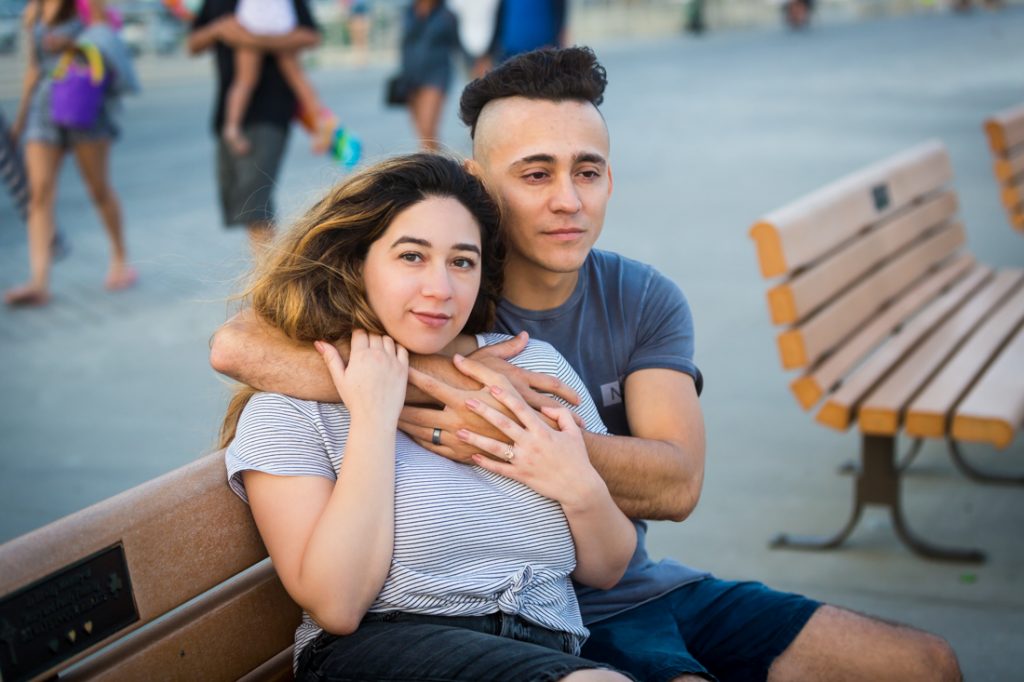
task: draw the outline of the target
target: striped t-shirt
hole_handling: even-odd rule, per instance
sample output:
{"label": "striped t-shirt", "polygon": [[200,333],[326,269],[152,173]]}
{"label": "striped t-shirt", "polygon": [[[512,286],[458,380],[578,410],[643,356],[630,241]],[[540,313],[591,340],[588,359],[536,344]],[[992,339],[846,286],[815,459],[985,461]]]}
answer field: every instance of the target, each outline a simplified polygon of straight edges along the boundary
{"label": "striped t-shirt", "polygon": [[[476,616],[500,612],[516,615],[547,628],[575,635],[578,651],[589,632],[584,628],[570,576],[576,564],[574,546],[568,523],[559,505],[520,483],[476,466],[460,464],[427,451],[399,430],[396,437],[395,502],[395,538],[391,567],[380,594],[368,610],[455,616]],[[241,472],[251,470],[287,476],[321,476],[335,481],[342,465],[351,417],[344,405],[299,400],[278,394],[260,393],[252,398],[241,415],[235,439],[227,450],[226,459],[230,487],[247,502]],[[547,343],[531,340],[526,349],[510,361],[523,369],[556,376],[579,393],[583,402],[576,408],[590,432],[607,433],[583,383],[564,358]],[[322,630],[306,612],[296,632],[295,656]],[[511,338],[498,334],[478,335],[481,346]]]}

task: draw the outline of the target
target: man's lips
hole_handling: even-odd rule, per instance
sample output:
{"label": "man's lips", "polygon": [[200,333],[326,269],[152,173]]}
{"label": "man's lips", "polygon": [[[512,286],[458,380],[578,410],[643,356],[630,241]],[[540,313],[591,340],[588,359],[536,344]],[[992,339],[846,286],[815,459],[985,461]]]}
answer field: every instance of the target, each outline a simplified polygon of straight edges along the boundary
{"label": "man's lips", "polygon": [[421,311],[412,311],[413,316],[422,323],[430,327],[438,328],[444,326],[451,318],[451,316],[446,314]]}
{"label": "man's lips", "polygon": [[586,231],[578,228],[561,228],[557,229],[549,230],[543,232],[544,235],[558,241],[570,241],[578,238],[584,234]]}

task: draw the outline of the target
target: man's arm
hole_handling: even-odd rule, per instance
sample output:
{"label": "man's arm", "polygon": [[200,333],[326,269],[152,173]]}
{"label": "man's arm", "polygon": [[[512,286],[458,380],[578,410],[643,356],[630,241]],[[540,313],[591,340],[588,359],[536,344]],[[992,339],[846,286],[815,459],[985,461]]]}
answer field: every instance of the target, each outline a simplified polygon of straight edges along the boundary
{"label": "man's arm", "polygon": [[[337,391],[322,358],[310,343],[301,343],[290,338],[280,330],[262,320],[249,308],[238,313],[216,331],[211,340],[210,365],[218,372],[260,390],[286,394],[296,398],[324,402],[341,402]],[[347,360],[347,348],[339,348],[343,358]]]}
{"label": "man's arm", "polygon": [[[210,364],[216,371],[260,390],[281,393],[301,399],[325,402],[339,402],[339,398],[321,357],[310,343],[295,342],[280,330],[261,319],[250,309],[245,309],[226,322],[211,338]],[[484,348],[473,355],[509,376],[515,387],[535,407],[558,404],[540,392],[548,392],[561,395],[571,402],[578,402],[578,395],[556,378],[525,371],[506,363],[503,359],[516,355],[525,347],[529,337],[523,334],[510,340]],[[482,387],[478,382],[455,369],[448,357],[412,355],[410,359],[411,366],[452,390],[476,391]],[[406,398],[409,404],[438,404],[436,398],[411,384]],[[476,349],[476,341],[467,335],[456,351],[467,355]],[[336,344],[343,360],[347,360],[347,341],[340,341]],[[478,420],[471,420],[469,425],[477,425]]]}
{"label": "man's arm", "polygon": [[635,518],[682,521],[693,511],[699,499],[704,475],[705,441],[703,418],[693,379],[685,373],[666,369],[643,369],[630,374],[624,383],[624,400],[632,437],[600,435],[586,432],[584,436],[592,464],[605,481],[615,501],[626,515]]}

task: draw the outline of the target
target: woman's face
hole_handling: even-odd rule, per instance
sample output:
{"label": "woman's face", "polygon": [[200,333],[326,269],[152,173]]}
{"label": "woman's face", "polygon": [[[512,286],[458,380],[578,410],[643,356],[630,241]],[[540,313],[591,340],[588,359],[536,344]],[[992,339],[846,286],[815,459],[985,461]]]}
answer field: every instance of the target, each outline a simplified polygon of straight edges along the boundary
{"label": "woman's face", "polygon": [[462,330],[476,301],[481,279],[481,235],[478,223],[460,202],[452,198],[428,197],[398,214],[383,235],[370,246],[364,266],[364,277],[368,301],[389,336],[412,352],[429,355],[444,350]]}

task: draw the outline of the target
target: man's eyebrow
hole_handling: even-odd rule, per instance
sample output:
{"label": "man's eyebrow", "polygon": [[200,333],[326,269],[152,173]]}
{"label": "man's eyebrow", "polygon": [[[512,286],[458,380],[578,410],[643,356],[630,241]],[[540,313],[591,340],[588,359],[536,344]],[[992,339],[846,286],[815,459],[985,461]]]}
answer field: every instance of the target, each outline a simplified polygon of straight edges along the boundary
{"label": "man's eyebrow", "polygon": [[[552,164],[556,162],[555,156],[550,154],[538,153],[521,158],[512,164],[513,168],[534,163],[545,163]],[[582,152],[573,156],[573,164],[586,163],[591,163],[603,166],[607,166],[607,160],[601,155],[594,152]]]}
{"label": "man's eyebrow", "polygon": [[[415,244],[427,248],[432,248],[431,242],[425,239],[408,236],[401,236],[393,242],[390,249],[402,244]],[[481,251],[477,245],[470,243],[457,243],[452,246],[452,250],[467,251],[480,255]]]}
{"label": "man's eyebrow", "polygon": [[583,163],[591,163],[603,166],[607,165],[607,160],[602,155],[592,152],[583,152],[585,153],[580,153],[574,156],[574,164]]}
{"label": "man's eyebrow", "polygon": [[555,158],[552,154],[539,153],[524,157],[516,161],[512,165],[513,167],[525,165],[533,163],[555,163]]}

